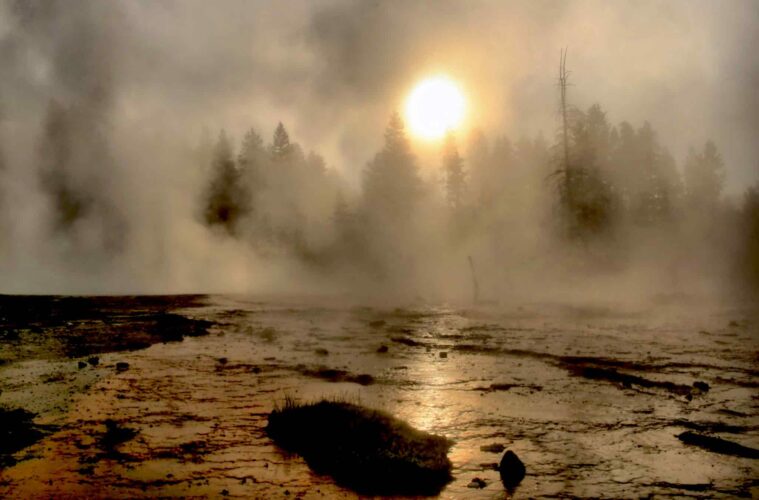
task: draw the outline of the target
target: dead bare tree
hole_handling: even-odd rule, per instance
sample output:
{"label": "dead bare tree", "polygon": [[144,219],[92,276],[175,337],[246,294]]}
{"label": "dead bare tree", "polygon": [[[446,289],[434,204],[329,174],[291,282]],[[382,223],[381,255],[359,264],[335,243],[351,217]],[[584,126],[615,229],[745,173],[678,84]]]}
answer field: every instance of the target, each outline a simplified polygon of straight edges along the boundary
{"label": "dead bare tree", "polygon": [[468,259],[473,285],[473,292],[474,304],[479,303],[479,287],[478,283],[475,269],[472,257],[468,255]]}
{"label": "dead bare tree", "polygon": [[[574,206],[574,198],[573,194],[574,188],[573,170],[570,164],[568,128],[569,128],[567,112],[568,112],[567,96],[567,92],[569,73],[566,68],[566,62],[567,50],[565,47],[560,53],[559,75],[560,99],[560,109],[562,120],[562,130],[563,162],[562,167],[564,182],[563,188],[566,206],[566,210],[572,211]],[[572,218],[570,216],[570,227]],[[571,226],[568,231],[572,231]]]}

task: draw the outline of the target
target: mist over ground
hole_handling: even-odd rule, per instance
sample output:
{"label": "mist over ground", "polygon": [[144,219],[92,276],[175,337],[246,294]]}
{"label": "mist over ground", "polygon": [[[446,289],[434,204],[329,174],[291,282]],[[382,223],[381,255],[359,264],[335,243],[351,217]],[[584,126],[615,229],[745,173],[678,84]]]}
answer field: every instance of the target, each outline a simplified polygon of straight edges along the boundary
{"label": "mist over ground", "polygon": [[[348,293],[379,297],[498,301],[587,297],[606,300],[645,300],[653,296],[688,294],[730,299],[750,297],[759,282],[759,62],[745,51],[759,44],[759,7],[754,1],[723,2],[200,2],[1,1],[0,17],[0,293],[166,293],[189,292]],[[402,101],[420,78],[442,73],[459,82],[470,104],[464,125],[446,140],[429,143],[416,138],[403,127]],[[562,136],[558,80],[559,53],[568,48],[568,134]]]}

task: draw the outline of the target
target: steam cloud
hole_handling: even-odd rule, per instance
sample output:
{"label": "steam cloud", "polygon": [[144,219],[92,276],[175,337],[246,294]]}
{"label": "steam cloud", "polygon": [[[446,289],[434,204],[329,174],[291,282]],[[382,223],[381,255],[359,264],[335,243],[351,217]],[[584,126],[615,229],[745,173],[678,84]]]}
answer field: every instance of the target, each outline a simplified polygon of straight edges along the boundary
{"label": "steam cloud", "polygon": [[[353,288],[459,298],[471,293],[467,256],[472,254],[484,294],[502,298],[514,292],[560,295],[576,288],[578,275],[568,274],[563,244],[549,236],[551,190],[540,180],[550,173],[548,158],[532,158],[507,178],[510,186],[499,199],[498,218],[480,218],[470,242],[443,251],[445,208],[433,193],[440,173],[440,149],[411,143],[428,193],[420,196],[419,225],[397,229],[394,242],[373,232],[364,244],[374,249],[369,264],[349,265],[349,250],[335,263],[314,265],[313,251],[301,253],[252,244],[256,218],[235,236],[203,223],[201,200],[213,173],[211,145],[225,128],[236,156],[251,126],[268,142],[279,121],[301,146],[304,162],[312,149],[327,159],[319,190],[311,182],[259,179],[267,191],[259,201],[276,224],[308,227],[302,237],[309,247],[325,249],[336,236],[333,210],[343,202],[350,213],[361,200],[364,170],[383,145],[383,129],[416,80],[441,71],[460,81],[472,105],[466,128],[483,130],[494,149],[503,133],[524,152],[540,134],[552,145],[557,124],[556,66],[560,48],[569,46],[570,103],[584,110],[598,101],[612,125],[627,120],[636,128],[649,121],[682,170],[690,147],[700,148],[710,138],[718,145],[726,167],[726,199],[737,207],[745,190],[756,181],[759,162],[759,62],[745,51],[759,45],[759,5],[751,1],[520,2],[206,1],[158,2],[4,1],[0,3],[0,291],[7,293],[103,293],[275,291],[332,292]],[[699,283],[707,289],[731,279],[729,268],[701,274],[700,266],[717,254],[723,263],[733,254],[683,251],[703,243],[698,231],[684,228],[676,246],[648,233],[649,245],[631,245],[625,271],[594,278],[589,293],[670,291]],[[459,146],[472,183],[478,182],[468,132],[459,135]],[[282,199],[309,219],[291,223]],[[377,273],[392,277],[377,285]],[[541,177],[526,172],[546,167]],[[676,270],[661,279],[662,268]],[[413,249],[413,258],[396,248]]]}

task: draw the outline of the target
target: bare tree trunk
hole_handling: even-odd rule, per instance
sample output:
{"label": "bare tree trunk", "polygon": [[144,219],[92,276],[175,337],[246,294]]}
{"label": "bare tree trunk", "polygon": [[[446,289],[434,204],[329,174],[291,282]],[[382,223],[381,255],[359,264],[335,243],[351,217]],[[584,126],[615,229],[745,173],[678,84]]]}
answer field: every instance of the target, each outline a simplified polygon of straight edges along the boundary
{"label": "bare tree trunk", "polygon": [[568,73],[566,70],[566,58],[567,52],[565,48],[560,57],[559,78],[559,83],[561,95],[561,107],[563,132],[564,168],[568,174],[569,166],[569,154],[568,131],[567,109],[566,94],[568,82]]}
{"label": "bare tree trunk", "polygon": [[479,303],[479,288],[475,270],[472,257],[468,255],[468,260],[470,268],[472,278],[473,286],[473,297],[475,303]]}
{"label": "bare tree trunk", "polygon": [[567,90],[569,73],[566,69],[566,61],[567,49],[565,48],[560,55],[559,76],[560,98],[560,109],[562,117],[563,166],[565,198],[567,214],[569,218],[567,230],[571,236],[575,222],[574,203],[574,172],[570,165],[569,152],[568,123],[567,110],[567,100],[566,96]]}

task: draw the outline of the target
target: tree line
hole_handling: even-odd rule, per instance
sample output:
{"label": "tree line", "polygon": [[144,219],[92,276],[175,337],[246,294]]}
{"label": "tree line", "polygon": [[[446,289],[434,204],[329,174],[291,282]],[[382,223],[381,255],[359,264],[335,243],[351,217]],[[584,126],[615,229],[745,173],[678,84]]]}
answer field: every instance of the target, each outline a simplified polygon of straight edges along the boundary
{"label": "tree line", "polygon": [[[717,147],[711,140],[689,152],[681,168],[648,121],[636,127],[626,121],[613,125],[599,103],[582,110],[569,104],[566,93],[566,73],[562,63],[560,75],[561,102],[557,132],[552,142],[541,134],[516,140],[475,130],[463,141],[450,132],[441,145],[437,176],[423,176],[400,114],[392,114],[385,129],[383,146],[363,167],[359,191],[347,189],[344,181],[317,152],[305,152],[280,122],[267,143],[255,129],[248,130],[236,151],[223,130],[214,144],[202,143],[197,152],[204,178],[203,187],[196,194],[196,219],[218,235],[245,242],[262,255],[287,254],[314,268],[328,271],[338,269],[377,280],[410,279],[433,260],[438,264],[437,273],[446,273],[438,256],[445,255],[464,268],[467,259],[497,265],[519,265],[519,258],[539,250],[539,244],[587,255],[592,262],[623,266],[632,249],[645,246],[651,235],[671,243],[675,262],[689,259],[706,266],[717,251],[726,265],[725,275],[759,289],[759,184],[747,190],[739,205],[724,198],[725,165]],[[129,229],[115,202],[103,194],[104,175],[91,175],[93,169],[76,169],[76,164],[113,164],[106,130],[84,109],[50,104],[40,140],[39,185],[52,203],[57,230],[64,231],[94,213],[105,230],[105,246],[119,250]]]}

